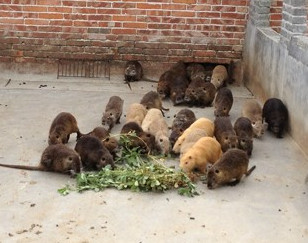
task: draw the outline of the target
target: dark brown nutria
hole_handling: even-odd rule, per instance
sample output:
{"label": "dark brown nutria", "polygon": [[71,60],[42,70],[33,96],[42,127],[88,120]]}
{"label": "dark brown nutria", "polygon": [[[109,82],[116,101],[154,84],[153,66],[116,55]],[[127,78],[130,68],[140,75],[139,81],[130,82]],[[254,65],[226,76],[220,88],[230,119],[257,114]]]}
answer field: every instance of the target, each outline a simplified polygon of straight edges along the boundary
{"label": "dark brown nutria", "polygon": [[219,116],[228,116],[233,104],[233,96],[231,90],[225,87],[223,87],[217,91],[216,96],[214,100],[214,115],[218,117]]}
{"label": "dark brown nutria", "polygon": [[170,109],[167,109],[162,106],[162,102],[160,97],[159,97],[158,93],[154,91],[149,91],[151,92],[146,93],[141,100],[140,103],[141,104],[148,110],[152,108],[156,108],[161,110],[164,115],[163,111],[167,111]]}
{"label": "dark brown nutria", "polygon": [[225,152],[229,149],[232,148],[237,148],[238,146],[238,139],[232,125],[229,117],[216,117],[215,121],[214,122],[214,135],[219,143],[221,144],[222,151]]}
{"label": "dark brown nutria", "polygon": [[121,130],[121,134],[128,134],[132,132],[133,132],[137,135],[135,136],[129,136],[130,140],[130,148],[132,148],[139,147],[141,152],[144,153],[155,153],[157,150],[157,146],[155,140],[155,136],[149,133],[143,131],[143,129],[135,122],[128,122],[123,126]]}
{"label": "dark brown nutria", "polygon": [[124,100],[122,99],[118,96],[111,96],[106,106],[105,111],[103,114],[102,119],[102,125],[108,125],[108,131],[111,131],[115,124],[119,124],[120,123],[120,119],[123,111],[123,106]]}
{"label": "dark brown nutria", "polygon": [[263,111],[262,116],[265,121],[268,125],[268,130],[272,131],[275,135],[276,134],[277,138],[282,138],[283,133],[286,128],[288,120],[288,111],[286,107],[280,99],[274,98],[269,98],[265,103],[263,107]]}
{"label": "dark brown nutria", "polygon": [[143,76],[143,70],[142,66],[139,61],[134,60],[132,61],[127,61],[125,66],[124,75],[124,80],[128,82],[137,81],[141,80]]}
{"label": "dark brown nutria", "polygon": [[211,83],[215,86],[217,90],[225,85],[226,81],[229,79],[227,70],[225,66],[221,65],[217,65],[213,70],[211,79]]}
{"label": "dark brown nutria", "polygon": [[96,137],[100,139],[101,140],[102,140],[109,136],[109,131],[103,127],[100,126],[95,128],[89,133],[85,135],[91,135]]}
{"label": "dark brown nutria", "polygon": [[75,148],[75,151],[80,155],[82,164],[86,170],[99,170],[109,164],[113,169],[114,167],[114,163],[113,158],[109,151],[107,149],[98,138],[94,136],[87,135],[82,137],[77,141]]}
{"label": "dark brown nutria", "polygon": [[81,134],[78,127],[77,122],[75,118],[71,113],[65,112],[60,112],[54,119],[51,125],[49,132],[48,144],[50,145],[55,144],[64,144],[68,143],[70,136],[70,134],[75,133],[77,133],[77,140],[81,135]]}
{"label": "dark brown nutria", "polygon": [[181,109],[175,116],[174,114],[174,118],[171,129],[171,133],[169,137],[169,141],[170,141],[172,147],[178,138],[192,123],[196,121],[196,117],[193,111],[189,109],[185,108],[183,109]]}
{"label": "dark brown nutria", "polygon": [[178,105],[183,103],[185,102],[184,97],[185,99],[185,92],[189,84],[189,80],[187,79],[186,75],[176,75],[171,84],[170,89],[170,98],[174,105]]}
{"label": "dark brown nutria", "polygon": [[73,176],[77,173],[81,173],[81,163],[79,155],[72,149],[69,148],[62,144],[56,144],[54,145],[50,145],[43,151],[40,162],[38,166],[15,165],[5,164],[0,164],[0,166],[11,168],[27,170],[45,171],[69,174]]}
{"label": "dark brown nutria", "polygon": [[195,79],[195,80],[191,82],[186,90],[185,95],[185,100],[188,104],[197,106],[201,107],[210,106],[212,103],[214,99],[216,93],[216,89],[214,85],[212,83],[208,82],[203,82],[205,81]]}
{"label": "dark brown nutria", "polygon": [[202,64],[196,63],[189,63],[187,67],[187,75],[189,79],[193,82],[194,80],[199,79],[205,82],[206,78],[206,72],[205,68]]}
{"label": "dark brown nutria", "polygon": [[238,143],[238,148],[243,150],[247,152],[248,156],[251,156],[253,148],[253,128],[251,122],[248,118],[244,117],[239,117],[234,124],[234,128],[236,135],[237,135],[239,144]]}
{"label": "dark brown nutria", "polygon": [[221,185],[229,185],[234,186],[239,183],[243,176],[243,175],[248,176],[250,175],[252,171],[257,167],[255,166],[251,167],[248,171],[248,166],[249,160],[247,154],[243,151],[239,149],[230,149],[222,155],[220,159],[208,169],[207,178],[207,187],[210,189],[214,189]]}

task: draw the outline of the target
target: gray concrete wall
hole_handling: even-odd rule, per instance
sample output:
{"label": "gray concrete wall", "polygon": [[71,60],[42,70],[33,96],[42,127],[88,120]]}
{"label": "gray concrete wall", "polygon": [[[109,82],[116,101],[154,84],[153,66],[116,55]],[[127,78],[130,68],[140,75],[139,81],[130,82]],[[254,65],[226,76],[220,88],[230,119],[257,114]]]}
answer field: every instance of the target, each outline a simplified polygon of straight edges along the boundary
{"label": "gray concrete wall", "polygon": [[244,62],[244,84],[263,102],[267,99],[273,97],[280,98],[288,108],[290,117],[289,122],[289,133],[300,146],[307,155],[308,153],[307,139],[308,135],[308,38],[303,34],[307,29],[306,21],[307,9],[304,7],[305,1],[299,0],[285,0],[283,7],[283,17],[280,35],[270,28],[268,22],[270,2],[265,0],[257,1],[252,0],[250,8],[250,19],[247,26],[246,36],[243,56]]}

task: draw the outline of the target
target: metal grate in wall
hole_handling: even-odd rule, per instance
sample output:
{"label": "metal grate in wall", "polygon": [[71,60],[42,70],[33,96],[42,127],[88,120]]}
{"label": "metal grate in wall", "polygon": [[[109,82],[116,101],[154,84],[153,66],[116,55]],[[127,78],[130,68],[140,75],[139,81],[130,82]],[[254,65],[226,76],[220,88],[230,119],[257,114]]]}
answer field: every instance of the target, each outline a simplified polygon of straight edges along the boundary
{"label": "metal grate in wall", "polygon": [[110,80],[110,65],[111,61],[109,60],[95,60],[75,59],[59,59],[58,62],[58,67],[57,78],[69,77],[92,78],[105,78]]}

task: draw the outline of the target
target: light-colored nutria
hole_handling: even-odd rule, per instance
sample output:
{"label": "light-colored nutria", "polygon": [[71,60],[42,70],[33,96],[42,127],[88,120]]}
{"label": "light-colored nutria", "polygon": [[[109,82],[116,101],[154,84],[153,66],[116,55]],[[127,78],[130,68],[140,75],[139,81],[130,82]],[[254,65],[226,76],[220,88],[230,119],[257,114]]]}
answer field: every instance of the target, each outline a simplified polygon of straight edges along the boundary
{"label": "light-colored nutria", "polygon": [[67,174],[74,175],[81,172],[81,163],[79,155],[72,149],[62,144],[56,144],[54,145],[49,145],[42,153],[40,162],[38,166],[15,165],[7,164],[0,164],[0,166],[11,168],[26,170],[46,171],[51,172],[63,173]]}
{"label": "light-colored nutria", "polygon": [[[155,139],[155,137],[151,134],[144,131],[143,130],[140,125],[139,125],[135,122],[128,122],[123,126],[121,130],[121,134],[127,134],[130,140],[129,148],[134,148],[138,147],[140,148],[140,152],[145,153],[154,153],[157,151],[157,147]],[[128,134],[133,132],[137,135],[135,136],[129,136]]]}
{"label": "light-colored nutria", "polygon": [[214,115],[218,117],[219,116],[228,116],[233,104],[233,96],[231,90],[225,87],[223,87],[217,91],[216,96],[214,100]]}
{"label": "light-colored nutria", "polygon": [[183,143],[181,144],[180,151],[181,157],[187,150],[187,144],[189,144],[191,145],[197,142],[200,138],[208,136],[205,130],[198,128],[194,128],[196,129],[192,129],[190,133],[188,133]]}
{"label": "light-colored nutria", "polygon": [[262,109],[261,105],[255,100],[252,99],[248,100],[243,104],[242,111],[242,115],[243,117],[247,117],[251,122],[253,128],[254,136],[258,138],[259,138],[263,135],[265,130],[266,130],[267,126],[262,120]]}
{"label": "light-colored nutria", "polygon": [[225,85],[225,83],[228,79],[228,73],[226,67],[222,65],[217,65],[213,70],[211,79],[211,83],[218,89]]}
{"label": "light-colored nutria", "polygon": [[134,81],[138,81],[142,79],[143,75],[143,70],[142,66],[139,61],[134,60],[132,61],[127,61],[125,65],[124,74],[124,80],[128,82]]}
{"label": "light-colored nutria", "polygon": [[243,176],[243,175],[248,176],[250,175],[252,171],[257,167],[254,166],[248,170],[248,166],[249,160],[247,154],[243,151],[239,149],[230,149],[222,155],[222,156],[212,167],[208,169],[207,178],[207,185],[209,189],[214,189],[219,186],[227,184],[233,186],[239,183]]}
{"label": "light-colored nutria", "polygon": [[238,139],[232,125],[231,121],[229,117],[217,117],[214,121],[214,126],[215,128],[214,135],[219,143],[221,144],[222,151],[224,152],[231,148],[237,148],[238,146]]}
{"label": "light-colored nutria", "polygon": [[278,138],[282,138],[283,133],[286,128],[288,120],[288,111],[286,107],[280,99],[274,98],[269,98],[265,103],[263,107],[263,111],[262,116],[267,124],[268,124],[268,130],[272,131],[276,136]]}
{"label": "light-colored nutria", "polygon": [[214,134],[214,123],[210,120],[206,118],[200,118],[193,123],[192,123],[190,127],[186,129],[183,133],[177,140],[172,149],[174,153],[179,153],[181,148],[181,146],[185,140],[187,135],[193,130],[197,128],[201,129],[205,131],[209,137],[212,137]]}
{"label": "light-colored nutria", "polygon": [[80,155],[82,164],[86,170],[99,170],[106,166],[108,164],[112,166],[112,169],[114,167],[114,163],[113,158],[109,151],[107,149],[97,137],[89,135],[85,135],[80,138],[77,142],[75,147],[75,151]]}
{"label": "light-colored nutria", "polygon": [[195,169],[199,170],[201,173],[205,173],[208,163],[212,164],[216,162],[221,156],[222,154],[221,147],[217,140],[211,137],[203,137],[198,140],[180,159],[180,168],[187,173],[191,172]]}
{"label": "light-colored nutria", "polygon": [[160,110],[164,115],[163,111],[168,111],[169,109],[164,108],[162,105],[162,101],[157,92],[153,91],[149,91],[143,96],[140,102],[140,104],[141,104],[148,110],[152,108],[156,108]]}
{"label": "light-colored nutria", "polygon": [[108,131],[111,131],[115,124],[119,124],[120,123],[120,119],[123,111],[123,106],[124,100],[122,99],[118,96],[111,96],[107,104],[104,112],[102,118],[102,125],[104,126],[108,125]]}
{"label": "light-colored nutria", "polygon": [[126,122],[135,122],[139,125],[141,126],[143,120],[147,113],[147,111],[145,107],[142,104],[138,103],[134,103],[129,106],[129,107],[126,114]]}
{"label": "light-colored nutria", "polygon": [[155,108],[151,108],[147,113],[142,123],[142,129],[146,132],[150,133],[155,136],[155,138],[156,142],[159,147],[162,154],[167,155],[169,152],[170,148],[170,144],[168,136],[169,131],[167,122],[164,119],[162,114],[160,110]]}
{"label": "light-colored nutria", "polygon": [[77,140],[81,135],[81,134],[78,127],[77,122],[75,118],[71,113],[65,112],[60,112],[54,119],[51,125],[49,132],[48,144],[50,145],[55,144],[67,144],[71,133],[77,133]]}
{"label": "light-colored nutria", "polygon": [[239,117],[234,124],[234,129],[236,134],[238,138],[238,148],[243,150],[247,152],[248,156],[251,156],[253,148],[253,128],[251,124],[251,121],[246,117]]}

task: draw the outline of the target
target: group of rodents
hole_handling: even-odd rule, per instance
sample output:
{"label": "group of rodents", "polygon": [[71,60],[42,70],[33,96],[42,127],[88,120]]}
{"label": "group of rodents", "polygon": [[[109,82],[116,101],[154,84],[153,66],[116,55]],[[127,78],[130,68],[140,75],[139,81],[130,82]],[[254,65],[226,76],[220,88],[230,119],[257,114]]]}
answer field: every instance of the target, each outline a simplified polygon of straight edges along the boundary
{"label": "group of rodents", "polygon": [[[233,104],[233,98],[231,90],[224,86],[228,77],[208,76],[197,68],[186,66],[183,62],[179,62],[171,68],[172,75],[166,79],[160,78],[156,91],[150,91],[143,96],[139,103],[130,104],[126,113],[126,121],[121,130],[121,134],[128,134],[133,131],[137,136],[131,136],[130,147],[139,147],[142,153],[162,154],[167,155],[171,151],[176,154],[180,154],[180,168],[190,175],[195,169],[207,175],[207,185],[210,190],[224,184],[236,185],[244,175],[248,176],[253,171],[255,166],[248,170],[248,164],[253,146],[253,136],[260,137],[264,132],[265,124],[268,124],[268,129],[275,133],[277,137],[281,137],[288,121],[288,111],[280,99],[272,98],[267,100],[262,109],[258,102],[249,99],[242,107],[242,117],[238,118],[233,127],[229,117],[229,112]],[[0,166],[22,169],[48,171],[75,174],[84,170],[99,170],[108,164],[114,169],[114,159],[118,150],[118,142],[114,137],[110,136],[110,132],[115,125],[120,123],[124,100],[117,96],[111,96],[102,115],[102,126],[94,128],[89,134],[82,134],[79,130],[75,117],[67,112],[62,112],[56,116],[50,127],[48,141],[49,145],[43,152],[38,166],[31,166],[0,164]],[[214,104],[214,112],[215,118],[214,122],[204,117],[196,119],[194,112],[190,109],[184,108],[176,114],[171,127],[171,135],[162,110],[167,110],[162,105],[162,99],[169,96],[175,105],[185,101],[189,103],[185,93],[178,94],[179,90],[173,88],[173,82],[177,72],[185,66],[186,77],[191,77],[190,85],[195,79],[198,84],[194,90],[195,93],[201,92],[198,88],[204,89],[203,83],[215,85],[214,99],[208,105]],[[65,145],[73,132],[77,134],[77,142],[74,150]],[[136,79],[130,76],[126,65],[124,75],[126,81],[136,81],[141,79],[142,75]],[[160,83],[164,79],[164,89]],[[200,105],[200,100],[193,104]],[[167,76],[164,72],[161,76]]]}

